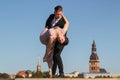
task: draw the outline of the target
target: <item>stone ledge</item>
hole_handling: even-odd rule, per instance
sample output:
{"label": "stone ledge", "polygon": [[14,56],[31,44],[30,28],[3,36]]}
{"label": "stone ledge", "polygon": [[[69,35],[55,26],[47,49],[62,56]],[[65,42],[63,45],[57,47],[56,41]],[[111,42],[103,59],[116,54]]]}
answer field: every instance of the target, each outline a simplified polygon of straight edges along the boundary
{"label": "stone ledge", "polygon": [[120,80],[120,78],[102,78],[94,79],[90,79],[78,78],[18,78],[14,80]]}

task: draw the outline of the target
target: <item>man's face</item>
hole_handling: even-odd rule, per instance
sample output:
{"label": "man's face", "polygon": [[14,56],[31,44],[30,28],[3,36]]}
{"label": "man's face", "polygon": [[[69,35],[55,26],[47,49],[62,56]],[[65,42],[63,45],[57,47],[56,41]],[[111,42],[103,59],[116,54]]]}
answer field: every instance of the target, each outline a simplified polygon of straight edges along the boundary
{"label": "man's face", "polygon": [[59,11],[55,12],[55,18],[57,19],[62,17],[62,11]]}

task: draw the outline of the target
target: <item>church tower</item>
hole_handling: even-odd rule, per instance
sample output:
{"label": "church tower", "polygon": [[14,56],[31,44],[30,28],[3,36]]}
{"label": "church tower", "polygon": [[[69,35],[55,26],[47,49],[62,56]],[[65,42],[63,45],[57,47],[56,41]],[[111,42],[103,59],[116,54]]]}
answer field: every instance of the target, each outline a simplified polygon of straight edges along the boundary
{"label": "church tower", "polygon": [[89,72],[92,73],[96,73],[100,72],[100,64],[98,56],[97,57],[96,45],[95,41],[93,41],[91,55],[90,55],[89,68]]}
{"label": "church tower", "polygon": [[37,69],[37,73],[41,73],[40,61],[40,58],[38,58],[38,62]]}

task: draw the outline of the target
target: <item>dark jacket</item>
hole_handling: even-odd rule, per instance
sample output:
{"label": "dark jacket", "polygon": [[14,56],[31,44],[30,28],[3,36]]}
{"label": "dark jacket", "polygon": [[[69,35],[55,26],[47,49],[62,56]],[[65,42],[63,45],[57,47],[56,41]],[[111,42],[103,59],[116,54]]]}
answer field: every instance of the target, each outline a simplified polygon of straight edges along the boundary
{"label": "dark jacket", "polygon": [[[46,26],[49,30],[51,27],[52,20],[53,20],[55,15],[53,14],[51,14],[47,20],[45,26],[45,28]],[[65,24],[65,21],[63,17],[54,25],[56,26],[60,26],[58,27],[63,28]]]}

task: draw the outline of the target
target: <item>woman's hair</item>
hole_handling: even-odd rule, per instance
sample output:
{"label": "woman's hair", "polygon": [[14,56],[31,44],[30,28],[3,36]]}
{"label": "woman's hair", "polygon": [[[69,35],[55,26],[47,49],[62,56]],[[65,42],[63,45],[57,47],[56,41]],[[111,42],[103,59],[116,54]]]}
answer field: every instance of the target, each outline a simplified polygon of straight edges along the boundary
{"label": "woman's hair", "polygon": [[54,10],[55,12],[64,10],[61,8],[63,7],[59,5],[55,7]]}

